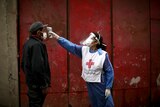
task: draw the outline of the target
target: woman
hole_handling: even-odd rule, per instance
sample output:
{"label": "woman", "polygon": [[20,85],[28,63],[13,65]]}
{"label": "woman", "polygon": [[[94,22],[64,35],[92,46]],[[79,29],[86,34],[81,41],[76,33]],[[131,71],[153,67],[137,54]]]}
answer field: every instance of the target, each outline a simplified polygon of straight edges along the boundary
{"label": "woman", "polygon": [[88,92],[92,107],[114,107],[114,105],[110,90],[111,90],[113,82],[114,76],[113,68],[111,64],[109,59],[108,54],[105,50],[106,46],[103,43],[103,39],[99,34],[95,32],[91,32],[88,38],[82,42],[80,43],[87,46],[83,46],[77,45],[60,36],[53,32],[49,32],[50,35],[57,39],[58,43],[68,51],[73,54],[76,55],[82,59],[82,78],[86,81],[87,89],[88,87]]}

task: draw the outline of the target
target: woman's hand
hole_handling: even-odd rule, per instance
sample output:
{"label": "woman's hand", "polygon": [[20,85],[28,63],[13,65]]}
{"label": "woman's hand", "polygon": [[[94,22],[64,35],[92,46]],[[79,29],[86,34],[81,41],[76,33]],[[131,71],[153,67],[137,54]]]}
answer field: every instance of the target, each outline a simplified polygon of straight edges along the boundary
{"label": "woman's hand", "polygon": [[105,92],[105,96],[106,98],[111,94],[110,89],[106,89]]}
{"label": "woman's hand", "polygon": [[52,27],[47,27],[47,31],[48,31],[49,38],[53,38],[53,37],[57,39],[61,38],[60,37],[59,35],[52,31]]}
{"label": "woman's hand", "polygon": [[59,35],[52,31],[50,31],[47,33],[51,36],[49,37],[52,38],[59,39],[61,37]]}

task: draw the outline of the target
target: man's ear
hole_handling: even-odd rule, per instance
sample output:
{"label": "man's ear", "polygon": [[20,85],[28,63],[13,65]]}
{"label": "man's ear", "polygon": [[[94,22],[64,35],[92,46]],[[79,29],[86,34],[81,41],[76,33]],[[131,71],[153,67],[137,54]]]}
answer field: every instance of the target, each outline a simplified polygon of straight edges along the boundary
{"label": "man's ear", "polygon": [[40,35],[41,33],[41,31],[39,29],[37,32],[37,35]]}

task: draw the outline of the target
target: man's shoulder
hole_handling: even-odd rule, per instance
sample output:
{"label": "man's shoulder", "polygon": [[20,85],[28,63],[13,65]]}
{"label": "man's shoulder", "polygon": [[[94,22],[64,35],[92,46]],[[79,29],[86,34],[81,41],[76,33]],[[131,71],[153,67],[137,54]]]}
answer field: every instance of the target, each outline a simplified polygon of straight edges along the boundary
{"label": "man's shoulder", "polygon": [[26,42],[25,44],[29,46],[40,45],[41,45],[41,42],[32,38],[29,38]]}
{"label": "man's shoulder", "polygon": [[34,47],[41,46],[39,42],[38,44],[38,42],[31,39],[28,39],[24,44],[23,49],[25,50],[29,50],[33,48]]}

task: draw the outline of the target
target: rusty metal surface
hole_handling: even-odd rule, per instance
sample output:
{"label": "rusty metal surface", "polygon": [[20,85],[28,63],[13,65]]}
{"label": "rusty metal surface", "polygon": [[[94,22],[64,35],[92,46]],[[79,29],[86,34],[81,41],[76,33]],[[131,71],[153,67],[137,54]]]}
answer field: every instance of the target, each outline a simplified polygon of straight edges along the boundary
{"label": "rusty metal surface", "polygon": [[[20,60],[22,56],[22,47],[25,41],[29,35],[28,32],[29,27],[34,21],[38,21],[38,20],[48,24],[53,27],[53,30],[59,34],[65,36],[66,36],[66,1],[62,0],[46,0],[48,1],[40,0],[20,0],[19,3],[19,11],[20,19],[19,17],[20,23],[20,49]],[[63,48],[61,48],[55,40],[49,40],[45,42],[46,45],[48,50],[49,62],[51,70],[51,88],[50,93],[47,97],[48,101],[50,101],[51,102],[47,102],[51,105],[52,101],[56,101],[52,104],[57,105],[60,103],[54,98],[57,98],[62,97],[59,99],[67,99],[67,95],[62,96],[58,94],[52,95],[55,93],[61,93],[59,94],[66,92],[68,88],[67,79],[67,53]],[[21,97],[21,105],[23,105],[23,98],[27,97],[26,96],[27,86],[26,88],[25,82],[24,75],[21,69],[20,74],[20,92],[21,96],[25,96],[26,97]],[[68,103],[65,100],[64,105]],[[52,98],[51,96],[54,96],[53,99]]]}

